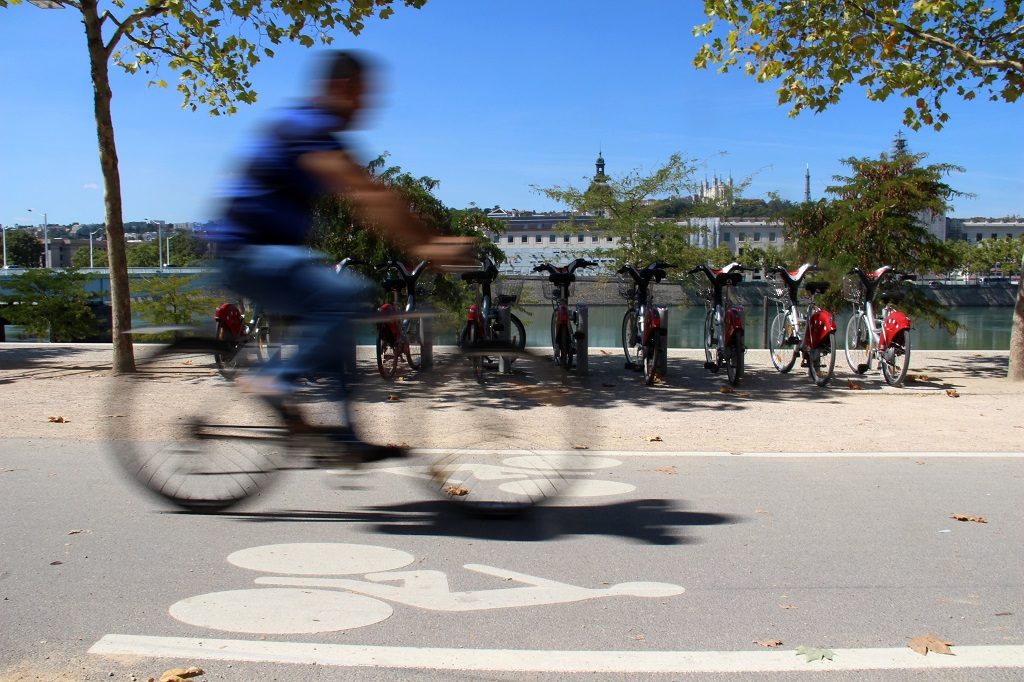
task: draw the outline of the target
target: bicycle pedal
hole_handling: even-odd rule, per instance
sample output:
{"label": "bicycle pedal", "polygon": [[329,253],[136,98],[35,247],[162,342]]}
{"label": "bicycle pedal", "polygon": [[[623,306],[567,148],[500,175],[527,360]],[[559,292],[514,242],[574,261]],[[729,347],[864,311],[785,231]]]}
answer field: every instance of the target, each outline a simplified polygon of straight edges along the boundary
{"label": "bicycle pedal", "polygon": [[857,368],[857,372],[858,374],[862,374],[868,371],[869,367],[869,365],[865,364],[859,364]]}

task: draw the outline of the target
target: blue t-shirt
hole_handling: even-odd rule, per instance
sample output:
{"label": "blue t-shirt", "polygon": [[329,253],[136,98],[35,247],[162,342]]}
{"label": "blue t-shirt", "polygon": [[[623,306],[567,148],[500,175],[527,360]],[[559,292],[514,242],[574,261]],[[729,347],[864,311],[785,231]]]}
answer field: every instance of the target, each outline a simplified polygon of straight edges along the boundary
{"label": "blue t-shirt", "polygon": [[276,244],[295,245],[304,243],[312,225],[312,212],[315,202],[329,190],[326,186],[299,166],[298,159],[302,154],[318,151],[337,151],[345,148],[334,132],[343,127],[343,118],[332,112],[311,103],[288,108],[259,133],[238,174],[230,182],[223,196],[224,206],[221,219],[212,234],[213,240],[226,244]]}

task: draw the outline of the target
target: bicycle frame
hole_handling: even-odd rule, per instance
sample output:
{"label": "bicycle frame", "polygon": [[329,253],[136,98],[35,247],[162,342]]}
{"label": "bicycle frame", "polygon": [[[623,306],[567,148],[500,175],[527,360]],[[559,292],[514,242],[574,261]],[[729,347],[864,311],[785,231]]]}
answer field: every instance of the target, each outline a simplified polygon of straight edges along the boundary
{"label": "bicycle frame", "polygon": [[721,356],[732,341],[737,331],[744,331],[744,309],[742,305],[735,304],[725,307],[723,293],[724,287],[737,283],[741,276],[739,272],[742,266],[734,261],[720,269],[714,269],[702,264],[690,272],[703,272],[708,279],[712,289],[712,300],[718,353]]}
{"label": "bicycle frame", "polygon": [[874,295],[881,278],[894,270],[891,266],[884,266],[871,273],[865,273],[857,269],[853,270],[861,279],[865,286],[866,292],[862,309],[868,321],[868,330],[871,337],[871,345],[879,352],[886,350],[899,333],[910,329],[912,325],[909,317],[890,303],[884,303],[880,316],[876,318],[873,302]]}
{"label": "bicycle frame", "polygon": [[[579,339],[578,318],[570,309],[569,302],[571,284],[576,281],[575,270],[581,267],[594,267],[598,263],[578,258],[566,266],[555,266],[549,263],[541,263],[533,268],[533,272],[547,272],[549,280],[555,288],[556,295],[552,297],[553,311],[553,323],[551,333],[552,346],[555,351],[556,360],[567,371],[572,364],[572,358],[577,355],[578,349],[577,343]],[[567,339],[568,345],[564,352],[557,346],[561,333]]]}
{"label": "bicycle frame", "polygon": [[657,283],[667,276],[666,269],[677,266],[661,261],[656,261],[640,269],[628,264],[618,270],[618,274],[628,274],[636,286],[635,298],[630,298],[626,316],[634,312],[632,326],[626,339],[626,317],[623,322],[624,333],[623,344],[626,355],[626,367],[634,370],[638,366],[631,356],[630,348],[640,348],[636,355],[644,372],[645,380],[648,385],[652,384],[656,376],[664,376],[667,370],[667,307],[653,304],[649,288],[652,279]]}

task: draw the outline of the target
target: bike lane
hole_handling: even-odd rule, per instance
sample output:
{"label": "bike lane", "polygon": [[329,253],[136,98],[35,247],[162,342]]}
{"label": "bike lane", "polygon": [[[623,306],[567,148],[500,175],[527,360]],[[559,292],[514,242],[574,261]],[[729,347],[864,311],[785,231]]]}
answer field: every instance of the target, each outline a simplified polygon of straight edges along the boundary
{"label": "bike lane", "polygon": [[[3,589],[61,620],[97,661],[112,655],[212,662],[207,666],[309,663],[343,667],[598,673],[850,669],[903,670],[959,666],[1021,668],[1020,586],[1012,566],[1020,554],[1021,519],[1009,492],[1022,473],[1020,456],[941,456],[717,455],[713,453],[587,453],[590,467],[577,490],[521,519],[470,519],[440,502],[426,500],[413,467],[389,467],[375,473],[328,477],[335,487],[322,485],[323,474],[297,474],[242,511],[215,516],[170,514],[99,467],[82,466],[82,446],[49,447],[45,466],[30,443],[21,458],[4,455],[5,510],[13,517],[50,508],[36,518],[37,532],[51,539],[74,518],[95,520],[68,538],[71,549],[48,577],[16,560]],[[954,643],[957,656],[920,656],[904,646],[909,639],[933,630]],[[28,535],[7,529],[4,544],[25,560],[40,559]],[[832,649],[834,659],[808,662],[794,653],[798,646]],[[987,524],[954,521],[954,512],[986,514]],[[88,597],[68,584],[88,585]],[[782,642],[766,650],[754,642]]]}

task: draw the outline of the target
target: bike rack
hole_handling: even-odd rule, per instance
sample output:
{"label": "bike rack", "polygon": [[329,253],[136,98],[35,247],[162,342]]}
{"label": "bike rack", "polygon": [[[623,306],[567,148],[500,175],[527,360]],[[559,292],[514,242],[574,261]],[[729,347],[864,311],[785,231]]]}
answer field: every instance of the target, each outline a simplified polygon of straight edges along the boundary
{"label": "bike rack", "polygon": [[[497,318],[501,328],[499,335],[499,340],[503,342],[509,342],[511,337],[511,306],[501,305],[497,311]],[[501,355],[498,359],[498,371],[503,374],[511,373],[511,368],[512,362],[508,356]]]}
{"label": "bike rack", "polygon": [[[433,317],[428,315],[421,320],[420,328],[421,340],[421,368],[427,369],[433,366],[433,343],[434,339],[433,330]],[[432,305],[427,305],[422,308],[431,313],[435,312]]]}
{"label": "bike rack", "polygon": [[578,373],[584,374],[588,373],[588,352],[589,344],[588,321],[589,313],[587,304],[577,303],[575,307],[575,311],[577,316],[577,329],[580,333],[580,337],[577,341],[577,347],[576,368]]}
{"label": "bike rack", "polygon": [[658,344],[655,369],[655,373],[663,378],[667,374],[668,324],[668,308],[664,306],[656,306],[656,310],[659,316],[661,328],[665,333],[658,335]]}

